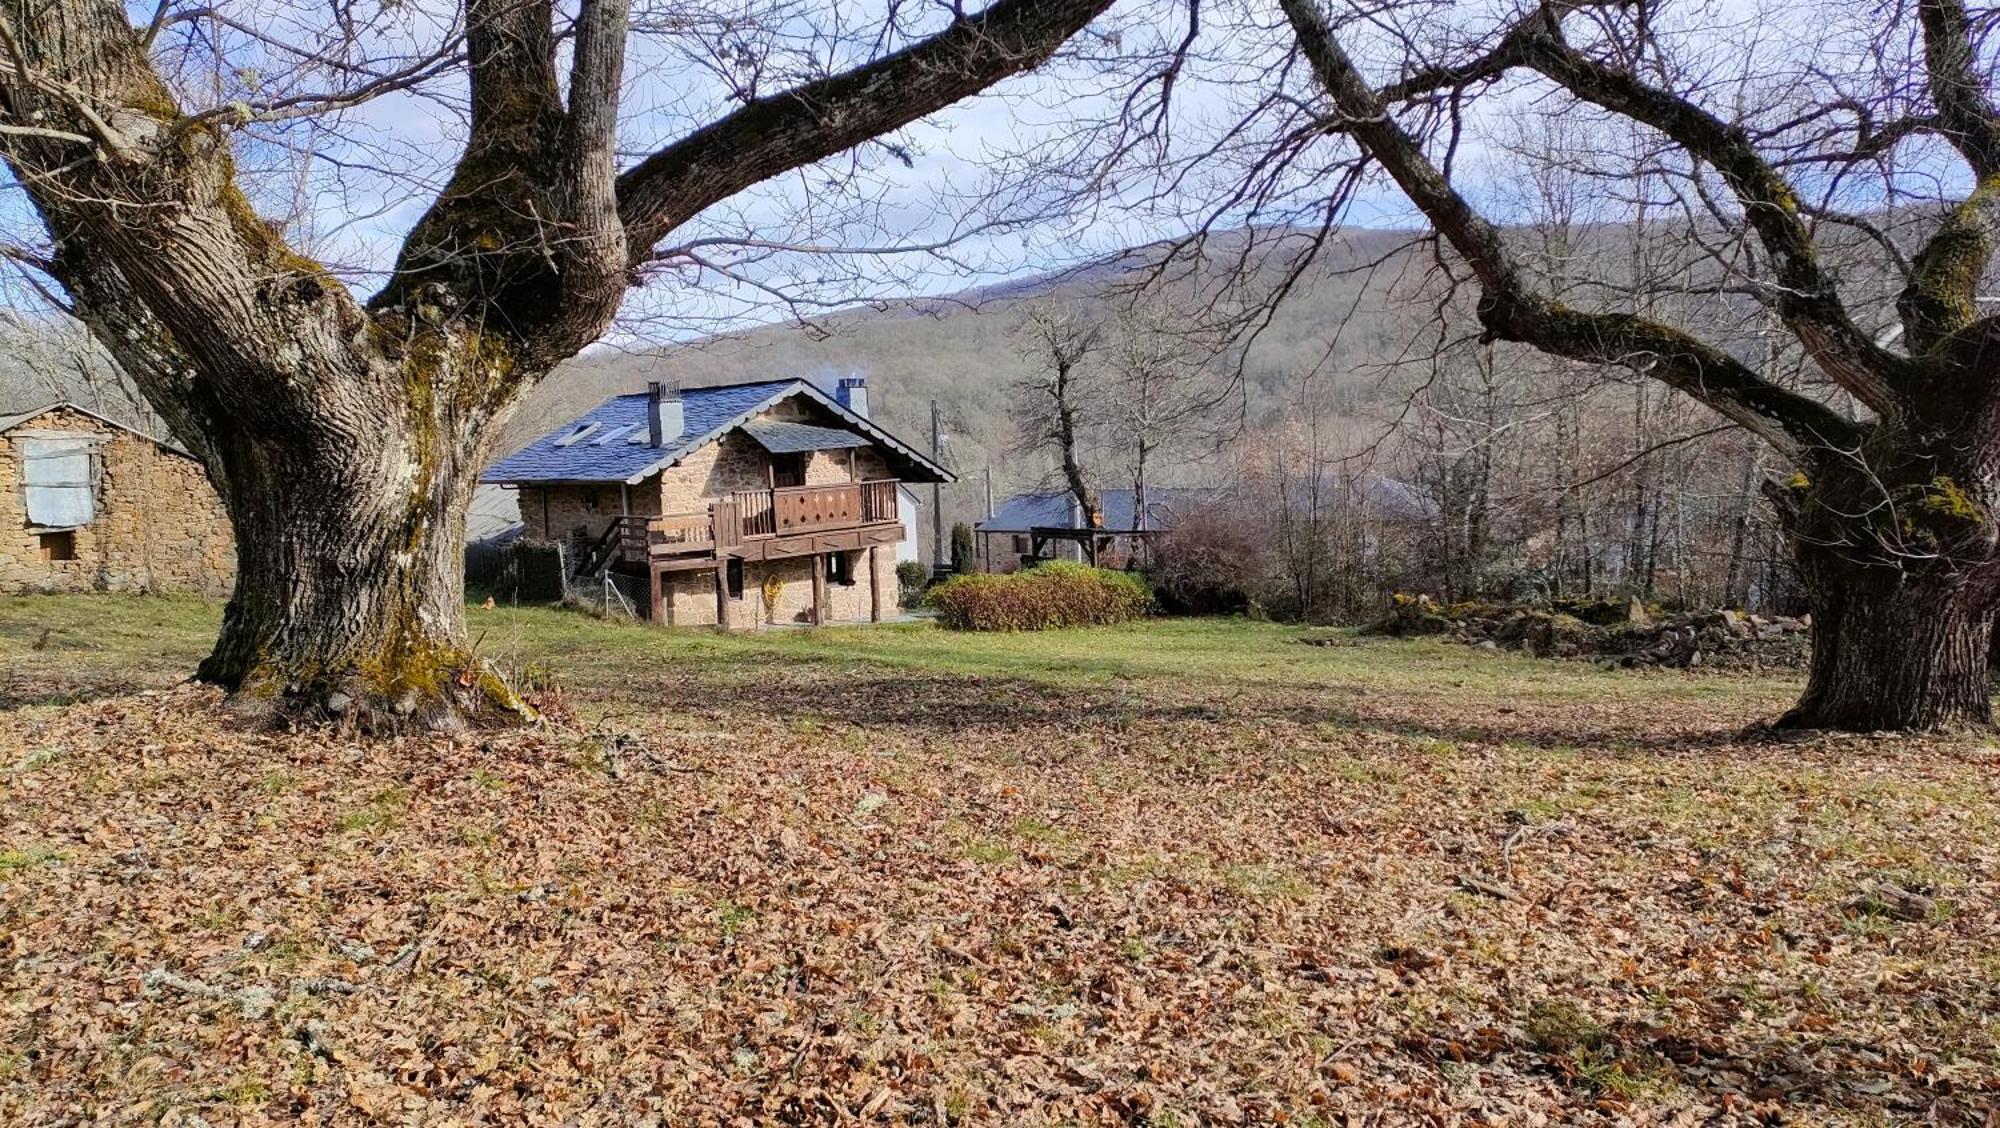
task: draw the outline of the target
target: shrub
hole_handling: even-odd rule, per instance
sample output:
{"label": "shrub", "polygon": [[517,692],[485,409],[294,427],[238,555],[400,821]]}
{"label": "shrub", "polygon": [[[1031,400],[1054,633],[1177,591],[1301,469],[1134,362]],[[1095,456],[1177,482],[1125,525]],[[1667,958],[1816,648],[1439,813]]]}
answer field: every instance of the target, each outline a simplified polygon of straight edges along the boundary
{"label": "shrub", "polygon": [[961,522],[953,525],[950,540],[950,560],[952,569],[955,573],[964,574],[971,572],[976,566],[976,548],[974,534],[970,526]]}
{"label": "shrub", "polygon": [[929,582],[931,573],[928,565],[918,560],[908,560],[897,563],[896,570],[902,606],[914,606],[918,602],[925,587]]}
{"label": "shrub", "polygon": [[1153,607],[1153,596],[1146,582],[1136,574],[1095,568],[1066,562],[1052,562],[1011,575],[975,574],[953,577],[930,590],[924,603],[939,612],[943,624],[953,629],[991,631],[1035,630],[1118,623],[1144,615]]}

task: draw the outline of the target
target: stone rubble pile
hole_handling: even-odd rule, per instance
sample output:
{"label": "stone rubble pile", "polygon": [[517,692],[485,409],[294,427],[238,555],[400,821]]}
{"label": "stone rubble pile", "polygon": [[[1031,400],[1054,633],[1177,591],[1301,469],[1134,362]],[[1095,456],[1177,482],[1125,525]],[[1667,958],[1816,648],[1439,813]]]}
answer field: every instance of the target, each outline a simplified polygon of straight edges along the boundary
{"label": "stone rubble pile", "polygon": [[1557,607],[1475,603],[1441,604],[1427,596],[1397,595],[1389,614],[1372,626],[1371,633],[1402,637],[1439,636],[1487,649],[1513,649],[1541,657],[1595,660],[1613,666],[1748,669],[1804,667],[1809,654],[1810,617],[1764,616],[1728,610],[1664,614],[1633,599],[1627,603],[1570,602]]}

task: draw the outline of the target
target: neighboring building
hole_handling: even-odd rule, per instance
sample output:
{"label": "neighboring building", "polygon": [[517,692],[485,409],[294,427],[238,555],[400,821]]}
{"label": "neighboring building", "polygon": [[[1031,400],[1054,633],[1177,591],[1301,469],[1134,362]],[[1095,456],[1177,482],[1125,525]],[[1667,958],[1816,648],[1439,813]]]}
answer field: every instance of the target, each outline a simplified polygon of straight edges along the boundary
{"label": "neighboring building", "polygon": [[[1083,559],[1087,537],[1061,535],[1062,530],[1080,534],[1084,527],[1081,509],[1072,494],[1062,491],[1017,494],[1006,499],[990,517],[973,525],[980,570],[1007,573],[1040,559]],[[1142,531],[1135,521],[1135,490],[1110,488],[1099,493],[1101,524],[1097,535],[1099,564],[1120,567],[1131,560],[1145,536],[1171,529],[1177,512],[1209,495],[1204,489],[1157,488],[1147,490],[1147,517]]]}
{"label": "neighboring building", "polygon": [[523,527],[515,491],[499,485],[483,482],[476,487],[467,515],[466,537],[468,545],[503,545],[523,535]]}
{"label": "neighboring building", "polygon": [[72,403],[60,403],[0,418],[0,590],[8,593],[93,591],[226,594],[233,584],[236,562],[230,524],[199,462],[184,452]]}
{"label": "neighboring building", "polygon": [[848,377],[831,395],[804,378],[679,390],[661,389],[614,398],[495,464],[482,479],[515,489],[524,537],[566,544],[573,574],[633,576],[647,613],[663,623],[720,625],[877,620],[895,614],[898,590],[894,566],[914,537],[914,511],[901,484],[951,481],[953,476],[870,420],[865,380]]}

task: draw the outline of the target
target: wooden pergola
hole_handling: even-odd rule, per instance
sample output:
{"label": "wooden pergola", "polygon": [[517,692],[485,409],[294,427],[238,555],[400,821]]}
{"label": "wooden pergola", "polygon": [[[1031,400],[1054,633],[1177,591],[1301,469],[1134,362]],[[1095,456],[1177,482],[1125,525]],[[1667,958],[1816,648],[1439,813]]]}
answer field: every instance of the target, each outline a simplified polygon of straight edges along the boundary
{"label": "wooden pergola", "polygon": [[1046,559],[1044,550],[1052,542],[1076,543],[1081,547],[1086,560],[1093,566],[1097,565],[1101,552],[1122,538],[1128,538],[1139,544],[1148,544],[1161,534],[1161,530],[1144,529],[1112,530],[1101,528],[1079,528],[1064,526],[1034,526],[1029,528],[1031,556]]}

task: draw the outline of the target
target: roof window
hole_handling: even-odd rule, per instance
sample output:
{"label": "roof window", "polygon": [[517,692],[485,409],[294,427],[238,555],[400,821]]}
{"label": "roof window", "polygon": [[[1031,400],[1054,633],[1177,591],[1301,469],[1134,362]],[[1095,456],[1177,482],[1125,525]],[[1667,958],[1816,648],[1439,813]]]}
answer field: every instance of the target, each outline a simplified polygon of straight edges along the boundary
{"label": "roof window", "polygon": [[554,445],[559,448],[569,447],[597,430],[598,425],[595,421],[582,424],[563,437],[557,440]]}

